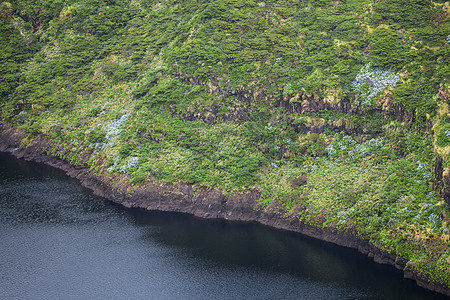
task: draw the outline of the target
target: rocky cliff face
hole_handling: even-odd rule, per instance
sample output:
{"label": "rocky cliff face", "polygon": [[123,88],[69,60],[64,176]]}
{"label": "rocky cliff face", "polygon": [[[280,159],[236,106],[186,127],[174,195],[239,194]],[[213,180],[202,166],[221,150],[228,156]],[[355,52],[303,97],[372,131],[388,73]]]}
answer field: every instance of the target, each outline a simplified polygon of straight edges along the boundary
{"label": "rocky cliff face", "polygon": [[448,174],[444,175],[443,164],[443,158],[440,156],[438,156],[435,161],[434,176],[435,181],[434,184],[435,190],[440,193],[441,197],[442,196],[446,203],[450,205],[450,174]]}
{"label": "rocky cliff face", "polygon": [[[95,194],[127,207],[133,207],[154,210],[187,213],[203,218],[222,219],[233,221],[254,222],[280,229],[301,233],[307,236],[329,242],[346,247],[353,248],[373,259],[376,263],[392,265],[399,269],[404,270],[404,276],[416,281],[419,286],[450,296],[450,289],[440,285],[421,278],[409,268],[408,263],[395,255],[380,250],[367,241],[348,232],[325,230],[300,223],[298,219],[287,214],[275,205],[271,204],[265,208],[258,200],[261,195],[256,191],[245,193],[236,193],[227,194],[220,190],[201,188],[195,188],[190,185],[181,183],[171,184],[162,184],[151,182],[143,186],[133,187],[128,184],[127,178],[99,177],[92,171],[80,165],[75,166],[44,154],[50,142],[41,136],[25,141],[21,132],[13,129],[7,130],[3,129],[0,133],[0,151],[12,153],[16,157],[50,165],[63,170],[70,176],[78,179],[83,186],[92,190]],[[441,174],[439,164],[439,159],[436,164],[436,174]],[[85,154],[87,160],[91,153]],[[444,195],[447,191],[444,184]],[[98,162],[98,166],[101,167],[102,162]]]}
{"label": "rocky cliff face", "polygon": [[[349,135],[364,135],[378,132],[382,129],[359,126],[353,122],[349,116],[360,118],[378,113],[381,118],[391,118],[401,122],[409,122],[413,116],[405,112],[402,107],[393,103],[392,95],[388,93],[382,98],[380,105],[366,107],[356,104],[348,97],[341,98],[335,97],[326,98],[315,94],[309,95],[303,92],[293,95],[286,95],[282,97],[276,97],[266,94],[263,89],[253,88],[239,88],[230,90],[223,88],[218,82],[207,82],[204,86],[219,99],[233,98],[233,102],[227,113],[223,114],[219,113],[220,105],[216,103],[208,107],[192,107],[185,111],[178,111],[172,107],[171,112],[172,116],[178,116],[185,121],[202,121],[209,125],[221,122],[230,122],[241,124],[250,121],[255,106],[261,105],[270,109],[283,108],[285,113],[279,117],[294,129],[296,133],[321,133],[327,130],[334,132],[343,132]],[[314,118],[308,122],[299,123],[295,121],[300,116],[306,114],[315,114],[322,112],[333,112],[344,116],[327,120]],[[194,85],[201,85],[197,82],[188,82]],[[430,124],[424,126],[428,128]]]}

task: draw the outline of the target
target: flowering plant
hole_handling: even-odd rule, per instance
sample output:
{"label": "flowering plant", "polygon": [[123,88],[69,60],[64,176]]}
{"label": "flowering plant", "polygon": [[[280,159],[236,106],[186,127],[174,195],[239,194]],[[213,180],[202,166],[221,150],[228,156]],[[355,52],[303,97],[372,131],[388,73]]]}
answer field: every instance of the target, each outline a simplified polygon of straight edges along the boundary
{"label": "flowering plant", "polygon": [[359,94],[362,99],[355,102],[364,106],[371,106],[372,100],[390,86],[395,86],[400,78],[398,75],[391,71],[380,68],[372,68],[370,62],[363,66],[353,82],[351,84],[351,89]]}

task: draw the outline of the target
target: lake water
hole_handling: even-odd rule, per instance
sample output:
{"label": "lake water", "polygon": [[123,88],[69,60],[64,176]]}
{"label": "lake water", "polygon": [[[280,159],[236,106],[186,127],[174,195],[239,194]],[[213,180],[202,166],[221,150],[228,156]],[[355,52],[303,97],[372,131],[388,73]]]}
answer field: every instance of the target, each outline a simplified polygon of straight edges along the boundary
{"label": "lake water", "polygon": [[0,153],[0,299],[442,299],[446,298],[417,287],[413,281],[402,278],[402,273],[392,267],[377,265],[358,252],[293,234],[256,225],[204,220],[185,215],[123,208],[95,196],[61,171],[43,165],[17,160],[8,154]]}

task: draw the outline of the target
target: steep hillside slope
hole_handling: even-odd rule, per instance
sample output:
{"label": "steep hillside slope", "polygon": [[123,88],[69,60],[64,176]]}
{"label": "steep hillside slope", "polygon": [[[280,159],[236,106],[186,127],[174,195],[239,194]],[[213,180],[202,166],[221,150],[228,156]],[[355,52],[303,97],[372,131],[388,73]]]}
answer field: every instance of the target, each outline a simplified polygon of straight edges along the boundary
{"label": "steep hillside slope", "polygon": [[406,270],[425,280],[450,288],[450,116],[449,112],[450,46],[449,2],[421,0],[266,1],[262,2],[231,0],[205,1],[90,1],[4,1],[0,6],[0,102],[2,130],[16,128],[25,132],[20,144],[24,148],[38,136],[48,141],[46,154],[91,171],[95,176],[118,182],[128,191],[144,189],[149,185],[172,183],[186,184],[192,187],[192,202],[196,199],[196,190],[214,189],[225,194],[258,193],[261,208],[276,211],[286,219],[329,231],[350,233],[401,259]]}

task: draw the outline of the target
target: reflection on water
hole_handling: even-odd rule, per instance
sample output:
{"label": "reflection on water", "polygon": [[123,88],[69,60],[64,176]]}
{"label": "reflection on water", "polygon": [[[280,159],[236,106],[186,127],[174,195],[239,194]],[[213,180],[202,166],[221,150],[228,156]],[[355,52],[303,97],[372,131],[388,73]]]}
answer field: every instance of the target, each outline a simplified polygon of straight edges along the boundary
{"label": "reflection on water", "polygon": [[221,221],[207,221],[184,215],[122,208],[94,196],[60,171],[45,166],[17,160],[6,154],[0,153],[0,299],[375,299],[420,299],[445,298],[419,288],[411,281],[402,278],[402,273],[391,267],[376,265],[355,251],[302,237],[296,234],[283,232],[252,224],[240,224]]}

